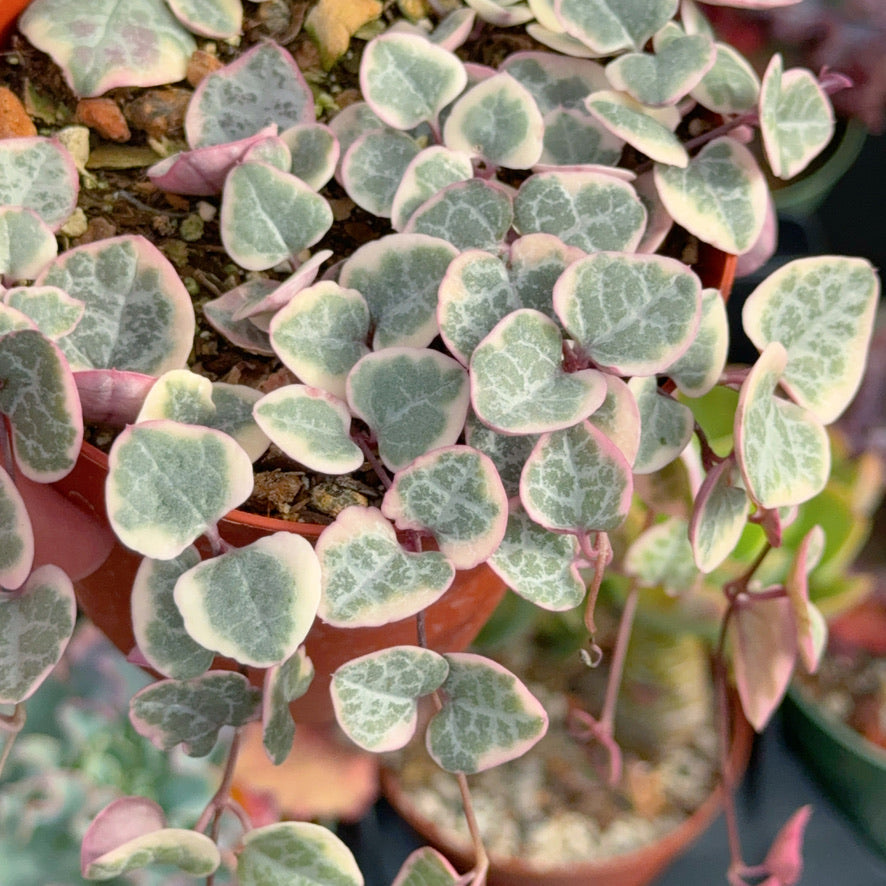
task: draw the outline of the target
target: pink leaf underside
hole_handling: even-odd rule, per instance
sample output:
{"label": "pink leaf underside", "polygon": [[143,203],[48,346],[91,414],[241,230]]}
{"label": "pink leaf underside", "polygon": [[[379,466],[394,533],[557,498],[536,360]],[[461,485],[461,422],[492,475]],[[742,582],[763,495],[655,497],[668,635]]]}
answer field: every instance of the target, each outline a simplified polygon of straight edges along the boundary
{"label": "pink leaf underside", "polygon": [[153,376],[137,372],[109,369],[80,370],[73,374],[80,398],[85,421],[103,423],[118,427],[135,422],[145,397],[156,380]]}
{"label": "pink leaf underside", "polygon": [[297,270],[285,280],[275,289],[258,301],[251,301],[246,303],[232,314],[232,320],[237,321],[268,312],[276,312],[289,303],[296,294],[313,283],[317,276],[320,265],[333,254],[331,250],[321,250],[299,266]]}
{"label": "pink leaf underside", "polygon": [[164,813],[160,806],[152,801],[141,797],[123,797],[112,802],[97,815],[88,828],[81,845],[81,871],[85,871],[96,859],[131,840],[160,829],[166,826]]}
{"label": "pink leaf underside", "polygon": [[802,848],[805,830],[812,813],[812,805],[804,805],[797,810],[785,824],[774,839],[764,862],[764,867],[775,878],[774,882],[781,886],[792,886],[800,881],[803,868]]}

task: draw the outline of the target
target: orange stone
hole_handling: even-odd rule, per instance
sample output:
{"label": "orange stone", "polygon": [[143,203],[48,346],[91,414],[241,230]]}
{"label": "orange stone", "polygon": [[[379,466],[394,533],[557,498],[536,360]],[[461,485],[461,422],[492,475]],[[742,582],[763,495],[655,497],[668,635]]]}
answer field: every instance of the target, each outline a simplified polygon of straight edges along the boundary
{"label": "orange stone", "polygon": [[8,88],[0,85],[0,138],[36,136],[37,132],[36,128],[19,98]]}
{"label": "orange stone", "polygon": [[186,80],[192,87],[196,87],[205,76],[221,68],[223,64],[217,56],[202,50],[196,50],[191,56],[187,65]]}
{"label": "orange stone", "polygon": [[87,98],[79,101],[76,108],[76,119],[82,124],[93,130],[105,139],[117,142],[127,142],[131,136],[130,129],[122,112],[115,102],[108,98]]}

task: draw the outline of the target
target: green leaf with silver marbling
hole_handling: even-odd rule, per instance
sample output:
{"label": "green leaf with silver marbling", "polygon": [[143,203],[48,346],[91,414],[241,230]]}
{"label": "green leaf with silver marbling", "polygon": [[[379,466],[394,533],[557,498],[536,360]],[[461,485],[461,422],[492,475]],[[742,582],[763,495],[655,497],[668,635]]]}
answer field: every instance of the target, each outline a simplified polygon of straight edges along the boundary
{"label": "green leaf with silver marbling", "polygon": [[675,460],[685,448],[691,439],[694,427],[694,418],[690,409],[684,404],[661,392],[654,376],[630,378],[628,385],[637,403],[640,414],[640,444],[632,469],[638,474],[648,474],[656,471]]}
{"label": "green leaf with silver marbling", "polygon": [[26,315],[20,310],[7,305],[0,301],[0,336],[3,336],[11,332],[24,329],[37,330],[36,324]]}
{"label": "green leaf with silver marbling", "polygon": [[689,526],[689,539],[697,567],[704,573],[710,573],[730,555],[738,543],[747,521],[750,503],[742,484],[739,472],[732,458],[719,463],[709,471],[696,496]]}
{"label": "green leaf with silver marbling", "polygon": [[741,254],[750,250],[759,236],[765,220],[768,195],[766,180],[749,149],[728,136],[709,141],[684,169],[657,164],[654,169],[655,183],[662,201],[674,220],[700,239],[728,253]]}
{"label": "green leaf with silver marbling", "polygon": [[646,225],[646,211],[630,184],[606,173],[596,172],[563,171],[538,173],[525,180],[521,185],[514,202],[515,227],[523,235],[542,232],[556,236],[565,244],[589,252],[608,250],[633,251],[639,243]]}
{"label": "green leaf with silver marbling", "polygon": [[503,434],[482,423],[472,411],[467,418],[465,428],[465,440],[467,444],[489,456],[496,468],[509,499],[517,495],[519,491],[520,474],[527,458],[538,439],[536,434],[523,435]]}
{"label": "green leaf with silver marbling", "polygon": [[697,276],[685,265],[674,259],[656,255],[598,253],[572,263],[554,285],[553,302],[556,312],[567,331],[592,360],[620,375],[651,375],[663,370],[686,351],[697,332],[701,310],[701,284]]}
{"label": "green leaf with silver marbling", "polygon": [[24,583],[31,571],[34,553],[34,541],[33,528],[24,501],[11,476],[0,466],[0,588],[14,590]]}
{"label": "green leaf with silver marbling", "polygon": [[459,875],[446,858],[430,846],[423,846],[413,851],[405,860],[391,886],[457,886]]}
{"label": "green leaf with silver marbling", "polygon": [[83,422],[79,396],[72,372],[58,347],[38,331],[31,329],[11,331],[0,339],[0,414],[7,416],[10,425],[13,453],[17,467],[28,478],[40,483],[49,483],[61,479],[71,471],[77,459],[83,438]]}
{"label": "green leaf with silver marbling", "polygon": [[500,27],[511,27],[526,23],[532,19],[533,13],[525,3],[521,3],[516,0],[465,0],[466,4],[484,21]]}
{"label": "green leaf with silver marbling", "polygon": [[462,431],[470,399],[467,372],[452,358],[435,350],[396,347],[368,354],[359,361],[350,372],[347,382],[347,399],[352,411],[368,425],[378,440],[379,456],[389,469],[397,471],[429,450],[454,443]]}
{"label": "green leaf with silver marbling", "polygon": [[729,328],[725,302],[719,290],[708,287],[702,291],[701,318],[698,331],[689,347],[666,371],[668,375],[677,385],[681,392],[690,397],[699,397],[711,390],[718,381],[726,363],[729,344]]}
{"label": "green leaf with silver marbling", "polygon": [[485,657],[469,653],[452,653],[444,656],[449,665],[449,673],[442,687],[445,698],[444,706],[430,721],[426,735],[426,744],[431,757],[446,771],[473,774],[520,757],[545,735],[548,725],[548,716],[541,704],[518,678],[502,666]]}
{"label": "green leaf with silver marbling", "polygon": [[241,548],[235,548],[196,565],[176,581],[174,597],[188,633],[202,646],[233,658],[240,663],[257,667],[268,667],[288,659],[304,640],[314,620],[320,599],[321,578],[318,559],[309,542],[301,536],[287,532],[275,532]]}
{"label": "green leaf with silver marbling", "polygon": [[603,66],[594,60],[572,58],[546,51],[530,51],[512,52],[500,64],[498,70],[508,73],[517,80],[530,92],[544,116],[557,109],[584,111],[584,99],[590,92],[607,87],[608,83]]}
{"label": "green leaf with silver marbling", "polygon": [[204,674],[186,681],[166,679],[150,684],[135,694],[130,701],[130,719],[137,732],[165,752],[180,744],[187,755],[194,757],[203,757],[210,753],[218,740],[220,730],[226,726],[240,727],[260,716],[261,691],[251,686],[244,675],[230,671],[209,671]]}
{"label": "green leaf with silver marbling", "polygon": [[314,668],[302,645],[284,662],[271,666],[265,673],[262,698],[262,742],[268,756],[274,765],[280,765],[286,758],[291,750],[295,732],[295,725],[289,706],[291,702],[303,696],[308,689],[314,677]]}
{"label": "green leaf with silver marbling", "polygon": [[610,531],[621,525],[627,515],[633,491],[631,467],[620,449],[602,432],[586,421],[571,428],[542,435],[527,460],[520,482],[520,499],[526,511],[532,519],[549,529],[568,532]]}
{"label": "green leaf with silver marbling", "polygon": [[600,56],[611,55],[620,50],[631,48],[640,49],[646,41],[670,20],[677,11],[678,0],[561,0],[556,6],[557,18],[568,33],[580,40]]}
{"label": "green leaf with silver marbling", "polygon": [[421,147],[417,140],[402,132],[385,128],[362,134],[349,147],[344,155],[341,166],[341,178],[347,194],[357,205],[374,215],[385,218],[391,218],[394,198],[408,167],[418,154]]}
{"label": "green leaf with silver marbling", "polygon": [[192,32],[203,36],[225,40],[232,40],[239,37],[242,25],[243,11],[240,0],[168,0],[170,8],[179,20]]}
{"label": "green leaf with silver marbling", "polygon": [[237,857],[237,880],[240,886],[335,886],[363,886],[364,880],[356,861],[347,846],[328,829],[312,822],[285,821],[253,829],[244,836]]}
{"label": "green leaf with silver marbling", "polygon": [[330,691],[338,723],[351,740],[361,748],[378,753],[396,750],[407,744],[414,734],[417,723],[417,703],[419,698],[438,689],[447,677],[449,666],[443,656],[428,649],[412,646],[394,646],[353,659],[340,666],[333,674]]}
{"label": "green leaf with silver marbling", "polygon": [[253,488],[252,464],[244,450],[227,435],[212,429],[163,420],[155,420],[130,426],[116,438],[109,455],[109,473],[106,485],[107,512],[111,525],[120,540],[129,547],[155,559],[170,559],[177,556],[226,514],[247,499]]}
{"label": "green leaf with silver marbling", "polygon": [[640,444],[641,426],[640,411],[635,398],[628,384],[617,376],[606,374],[605,379],[607,387],[606,397],[600,407],[587,420],[606,435],[619,449],[632,466],[636,459]]}
{"label": "green leaf with silver marbling", "polygon": [[421,456],[397,473],[382,502],[382,513],[402,530],[428,530],[434,537],[440,549],[457,569],[469,569],[486,560],[497,547],[505,532],[508,508],[506,494],[491,459],[471,447],[461,445],[441,448]]}
{"label": "green leaf with silver marbling", "polygon": [[17,206],[2,206],[0,210],[0,273],[7,280],[34,279],[46,265],[56,257],[58,249],[57,243],[52,230],[34,210]]}
{"label": "green leaf with silver marbling", "polygon": [[718,114],[727,115],[745,113],[755,108],[759,97],[760,89],[760,78],[751,64],[733,47],[728,44],[717,42],[715,46],[715,59],[712,67],[691,91],[690,95],[706,108]]}
{"label": "green leaf with silver marbling", "polygon": [[765,348],[743,383],[735,415],[734,434],[737,458],[748,493],[761,507],[772,508],[799,504],[813,497],[825,487],[830,471],[830,448],[826,430],[813,413],[774,394],[783,377],[788,359],[786,349],[778,342],[772,342]]}
{"label": "green leaf with silver marbling", "polygon": [[27,316],[46,337],[55,340],[70,333],[81,319],[85,311],[85,305],[81,300],[73,298],[56,286],[14,286],[7,290],[3,296],[5,304],[20,311]]}
{"label": "green leaf with silver marbling", "polygon": [[212,652],[199,644],[188,634],[173,595],[175,584],[182,575],[200,562],[200,554],[191,545],[175,558],[168,560],[143,559],[133,580],[131,599],[132,626],[136,643],[140,652],[152,667],[164,676],[181,680],[198,676],[208,670],[214,657]]}
{"label": "green leaf with silver marbling", "polygon": [[624,567],[627,574],[636,579],[640,587],[649,588],[661,587],[670,594],[678,594],[691,590],[698,574],[688,537],[686,520],[669,516],[667,519],[650,527],[639,534],[630,545],[625,554]]}
{"label": "green leaf with silver marbling", "polygon": [[476,414],[483,422],[504,433],[521,434],[539,433],[569,427],[586,418],[603,402],[606,390],[603,375],[593,368],[566,373],[563,366],[563,339],[560,327],[546,315],[532,309],[526,308],[512,312],[499,322],[474,350],[470,364],[472,406]]}
{"label": "green leaf with silver marbling", "polygon": [[48,564],[35,569],[16,593],[3,593],[0,597],[0,703],[14,705],[23,702],[33,694],[59,662],[74,630],[77,609],[72,582],[58,566]]}
{"label": "green leaf with silver marbling", "polygon": [[319,123],[308,122],[294,124],[281,132],[278,137],[288,146],[291,158],[289,171],[316,190],[322,188],[332,176],[340,156],[340,146],[336,137],[329,127]]}
{"label": "green leaf with silver marbling", "polygon": [[772,341],[779,341],[787,349],[787,363],[781,383],[796,402],[815,413],[823,423],[828,424],[837,418],[853,398],[861,382],[880,293],[878,276],[869,262],[861,258],[819,256],[795,260],[784,265],[756,287],[743,306],[742,321],[745,332],[758,349],[763,350]]}
{"label": "green leaf with silver marbling", "polygon": [[318,615],[324,622],[341,627],[361,627],[381,625],[417,614],[441,597],[450,586],[455,575],[455,569],[444,554],[437,551],[409,552],[402,547],[390,522],[377,509],[353,506],[341,511],[332,524],[325,528],[317,542],[316,551],[321,565],[322,589]]}
{"label": "green leaf with silver marbling", "polygon": [[556,109],[545,115],[544,147],[538,166],[571,166],[594,165],[615,167],[621,156],[625,141],[585,111],[566,109]]}
{"label": "green leaf with silver marbling", "polygon": [[473,175],[473,168],[469,154],[440,145],[433,145],[422,150],[413,157],[400,178],[391,205],[392,226],[398,231],[402,231],[414,211],[441,189],[451,184],[470,179]]}
{"label": "green leaf with silver marbling", "polygon": [[835,127],[834,112],[830,100],[810,70],[798,68],[785,71],[781,54],[774,54],[763,77],[759,101],[760,128],[767,159],[774,175],[783,179],[790,179],[803,171],[831,140]]}
{"label": "green leaf with silver marbling", "polygon": [[254,410],[255,419],[273,443],[289,456],[313,471],[334,475],[350,473],[360,467],[364,460],[363,452],[350,436],[351,415],[345,402],[321,389],[303,385],[286,385],[267,394],[256,403]]}

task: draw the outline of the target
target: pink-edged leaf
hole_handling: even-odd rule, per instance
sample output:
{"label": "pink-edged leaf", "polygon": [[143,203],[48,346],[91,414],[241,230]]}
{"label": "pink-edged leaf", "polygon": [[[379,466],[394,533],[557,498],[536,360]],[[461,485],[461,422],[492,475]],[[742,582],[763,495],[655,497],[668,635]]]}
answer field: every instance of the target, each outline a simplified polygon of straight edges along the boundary
{"label": "pink-edged leaf", "polygon": [[14,590],[24,583],[31,571],[34,557],[34,533],[25,502],[13,479],[4,469],[0,466],[0,588]]}
{"label": "pink-edged leaf", "polygon": [[411,853],[406,859],[391,886],[457,886],[459,875],[446,858],[434,849],[428,846],[424,846]]}
{"label": "pink-edged leaf", "polygon": [[314,666],[306,654],[304,646],[300,646],[295,653],[283,662],[272,666],[265,672],[262,697],[262,743],[269,758],[276,766],[283,763],[291,750],[296,728],[289,707],[290,702],[302,696],[308,689],[314,677]]}
{"label": "pink-edged leaf", "polygon": [[697,567],[704,573],[711,572],[730,554],[737,544],[745,527],[749,510],[749,501],[746,493],[740,484],[734,460],[727,458],[709,471],[696,496],[689,527],[689,539]]}
{"label": "pink-edged leaf", "polygon": [[731,645],[736,684],[743,709],[748,720],[756,731],[761,732],[784,696],[797,658],[797,641],[790,601],[785,597],[766,599],[755,599],[749,595],[744,595],[738,601],[727,628],[728,639]]}
{"label": "pink-edged leaf", "polygon": [[766,856],[763,865],[776,880],[777,886],[793,886],[800,881],[803,869],[802,847],[806,827],[813,811],[811,805],[804,805],[797,810],[783,826],[775,838]]}
{"label": "pink-edged leaf", "polygon": [[58,246],[52,230],[33,208],[2,206],[0,210],[0,276],[8,280],[33,279],[57,254]]}
{"label": "pink-edged leaf", "polygon": [[825,649],[827,637],[827,625],[821,613],[809,599],[808,575],[821,555],[824,544],[824,531],[817,525],[812,527],[802,540],[792,561],[785,580],[785,587],[791,606],[794,618],[799,654],[804,667],[809,673],[815,673]]}
{"label": "pink-edged leaf", "polygon": [[249,319],[235,319],[235,315],[249,306],[273,293],[279,285],[274,281],[263,278],[256,278],[247,281],[222,295],[204,304],[203,309],[205,317],[211,325],[234,345],[251,353],[267,356],[273,356],[274,352],[267,332],[261,330]]}
{"label": "pink-edged leaf", "polygon": [[2,297],[4,303],[26,315],[45,336],[55,341],[71,332],[83,316],[86,307],[82,301],[71,297],[58,287],[29,285],[12,287],[5,292]]}
{"label": "pink-edged leaf", "polygon": [[319,251],[304,262],[287,278],[266,294],[260,294],[259,289],[233,313],[232,319],[236,321],[268,312],[276,312],[290,302],[294,296],[313,283],[323,262],[334,254],[331,250],[325,249]]}
{"label": "pink-edged leaf", "polygon": [[242,24],[243,12],[240,0],[167,0],[170,8],[176,16],[191,32],[204,36],[227,40],[231,40],[239,36]]}
{"label": "pink-edged leaf", "polygon": [[154,376],[136,372],[107,369],[94,369],[75,372],[74,379],[80,398],[82,412],[85,421],[107,424],[117,427],[122,427],[135,421],[146,395],[156,380]]}
{"label": "pink-edged leaf", "polygon": [[154,801],[144,797],[128,796],[116,799],[107,806],[93,819],[83,839],[81,846],[81,864],[83,871],[96,859],[127,841],[159,829],[165,827],[166,819],[162,808]]}
{"label": "pink-edged leaf", "polygon": [[276,135],[277,127],[272,124],[245,138],[216,145],[211,145],[177,153],[160,161],[149,168],[147,174],[152,183],[162,190],[178,194],[205,196],[221,193],[227,173],[238,163],[251,148]]}

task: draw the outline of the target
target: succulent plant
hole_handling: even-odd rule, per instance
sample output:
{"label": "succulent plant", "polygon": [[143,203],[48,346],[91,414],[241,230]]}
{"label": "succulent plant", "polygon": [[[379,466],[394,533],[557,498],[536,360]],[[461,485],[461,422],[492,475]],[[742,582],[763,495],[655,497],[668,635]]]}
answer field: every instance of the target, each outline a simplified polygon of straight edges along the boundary
{"label": "succulent plant", "polygon": [[[657,251],[680,239],[762,263],[773,221],[766,179],[747,143],[757,135],[775,177],[798,176],[828,142],[834,128],[829,94],[846,83],[772,60],[761,82],[736,50],[715,41],[703,15],[690,1],[471,3],[428,28],[402,20],[366,42],[359,67],[363,100],[318,124],[312,91],[288,52],[271,41],[257,44],[199,83],[185,117],[188,147],[147,170],[157,188],[218,201],[222,246],[249,278],[205,306],[206,319],[239,349],[276,357],[299,380],[263,396],[244,386],[213,383],[186,368],[195,328],[194,303],[171,263],[145,238],[126,234],[58,252],[54,234],[77,205],[76,164],[56,139],[41,137],[0,141],[0,405],[11,440],[2,474],[0,701],[19,710],[59,660],[75,623],[73,582],[54,565],[32,571],[34,532],[15,478],[48,484],[72,470],[87,421],[117,421],[106,489],[108,519],[121,542],[145,557],[133,590],[133,626],[141,659],[165,677],[132,697],[133,726],[159,747],[206,755],[223,728],[261,719],[268,756],[280,763],[293,739],[288,704],[307,689],[313,669],[301,646],[315,619],[355,629],[419,616],[419,642],[359,656],[332,675],[332,699],[340,726],[360,746],[377,752],[401,747],[415,733],[417,700],[431,694],[439,706],[425,733],[430,756],[459,778],[519,756],[544,734],[548,715],[517,676],[474,652],[439,654],[422,645],[423,611],[446,592],[457,572],[485,562],[518,594],[547,610],[583,609],[592,644],[596,595],[607,570],[628,575],[630,597],[661,585],[680,595],[722,573],[751,522],[766,535],[750,567],[724,580],[718,672],[725,682],[727,648],[744,711],[761,730],[780,701],[797,660],[814,670],[825,640],[825,620],[809,598],[807,577],[822,550],[822,531],[810,527],[782,576],[761,590],[754,574],[801,508],[824,489],[832,466],[828,430],[859,388],[879,291],[877,273],[863,259],[829,256],[795,260],[762,282],[745,304],[742,324],[761,355],[751,367],[726,366],[729,332],[721,292],[705,286],[684,257]],[[201,4],[137,0],[121,18],[110,1],[35,0],[20,21],[23,35],[53,56],[78,95],[181,77],[197,34],[229,39],[239,31],[238,3],[221,4],[210,22]],[[348,507],[325,529],[316,546],[285,532],[234,549],[218,535],[217,522],[252,491],[252,464],[271,442],[308,469],[337,476],[371,464],[384,491],[381,507]],[[84,838],[82,875],[101,880],[150,861],[173,861],[195,876],[212,876],[222,857],[205,829],[229,804],[222,791],[192,829],[168,828],[160,810],[138,797],[117,800],[97,817]],[[332,834],[312,824],[288,822],[248,831],[237,849],[240,882],[362,883],[353,858]],[[331,178],[386,231],[319,274],[332,253],[323,246],[336,217],[322,188]],[[464,61],[476,15],[497,26],[521,26],[546,48],[510,55],[495,69]],[[788,826],[761,869],[732,859],[732,883],[763,871],[771,884],[791,884],[803,813]],[[691,509],[669,518],[637,488],[677,464],[687,465]],[[447,862],[425,851],[407,862],[396,883],[458,882]],[[724,392],[725,449],[715,452],[698,403]],[[267,671],[261,691],[238,672],[212,670],[215,654]],[[599,719],[600,737],[611,743],[611,710]],[[485,882],[485,855],[479,845],[474,884]],[[202,537],[212,550],[204,560],[193,545]]]}

